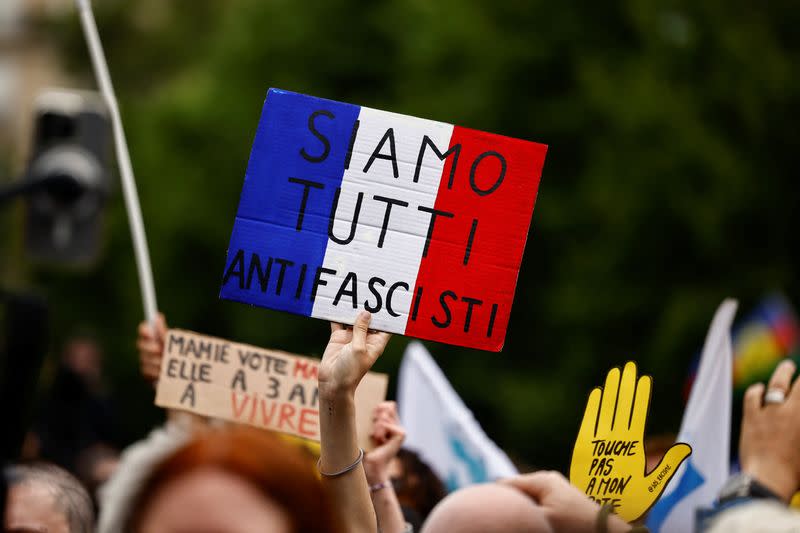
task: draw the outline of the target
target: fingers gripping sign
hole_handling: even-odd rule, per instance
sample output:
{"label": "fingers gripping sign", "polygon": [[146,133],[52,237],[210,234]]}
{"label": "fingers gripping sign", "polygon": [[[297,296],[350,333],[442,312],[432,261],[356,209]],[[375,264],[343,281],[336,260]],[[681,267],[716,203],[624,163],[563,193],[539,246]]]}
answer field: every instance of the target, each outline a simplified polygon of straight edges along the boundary
{"label": "fingers gripping sign", "polygon": [[621,373],[617,367],[609,371],[603,388],[597,387],[590,393],[573,452],[570,469],[570,481],[598,503],[613,505],[616,513],[628,522],[638,519],[654,504],[680,465],[692,453],[688,444],[678,443],[671,447],[657,467],[651,472],[646,472],[646,456],[643,441],[651,394],[652,378],[646,375],[638,378],[636,364],[628,361]]}
{"label": "fingers gripping sign", "polygon": [[364,376],[382,353],[391,337],[389,333],[374,331],[369,329],[371,318],[370,313],[363,311],[358,315],[352,329],[337,323],[331,323],[331,336],[320,363],[318,379],[321,394],[353,393]]}

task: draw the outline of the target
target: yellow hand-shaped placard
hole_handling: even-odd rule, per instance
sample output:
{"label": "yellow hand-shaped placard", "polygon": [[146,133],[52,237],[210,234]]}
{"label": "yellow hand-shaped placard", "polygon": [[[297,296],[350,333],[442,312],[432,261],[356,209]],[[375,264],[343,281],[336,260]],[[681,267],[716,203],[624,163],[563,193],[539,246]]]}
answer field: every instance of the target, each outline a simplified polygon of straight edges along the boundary
{"label": "yellow hand-shaped placard", "polygon": [[617,514],[626,521],[633,521],[641,517],[656,501],[680,465],[691,453],[690,445],[680,443],[673,445],[656,468],[651,473],[646,473],[646,457],[643,440],[651,393],[652,380],[650,376],[642,376],[637,380],[637,370],[635,362],[627,362],[621,376],[619,368],[614,368],[608,373],[604,388],[596,387],[590,394],[573,452],[570,469],[570,481],[595,501],[613,505]]}

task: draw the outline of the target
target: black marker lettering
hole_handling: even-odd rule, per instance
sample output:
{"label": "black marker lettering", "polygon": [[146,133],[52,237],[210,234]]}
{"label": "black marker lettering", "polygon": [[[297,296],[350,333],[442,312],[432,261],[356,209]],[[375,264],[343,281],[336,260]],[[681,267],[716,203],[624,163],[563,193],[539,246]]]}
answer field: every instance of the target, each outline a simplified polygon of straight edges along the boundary
{"label": "black marker lettering", "polygon": [[344,169],[349,169],[352,153],[357,136],[357,133],[360,125],[360,121],[356,120],[353,127],[347,153],[344,164]]}
{"label": "black marker lettering", "polygon": [[[352,301],[352,307],[356,310],[358,306],[357,301],[357,278],[355,272],[348,272],[345,278],[342,282],[338,291],[333,301],[333,307],[337,306],[340,300],[344,296],[349,296]],[[345,289],[348,284],[352,285],[349,289]]]}
{"label": "black marker lettering", "polygon": [[489,322],[487,329],[487,337],[491,337],[493,332],[493,328],[498,308],[498,304],[494,303],[492,306]]}
{"label": "black marker lettering", "polygon": [[269,281],[271,268],[273,259],[270,256],[263,271],[261,269],[261,263],[260,258],[256,253],[252,253],[251,256],[246,285],[248,291],[251,287],[252,280],[254,273],[257,273],[258,278],[261,289],[262,292],[266,292]]}
{"label": "black marker lettering", "polygon": [[276,288],[276,295],[280,296],[282,290],[286,267],[295,265],[293,261],[277,258],[276,257],[275,262],[280,265],[280,270],[278,276]]}
{"label": "black marker lettering", "polygon": [[398,317],[401,315],[395,312],[394,311],[391,304],[394,293],[398,288],[402,288],[407,291],[409,290],[409,285],[404,282],[397,282],[391,286],[387,293],[386,302],[386,308],[388,312],[391,316]]}
{"label": "black marker lettering", "polygon": [[357,198],[353,218],[350,227],[350,231],[348,237],[344,239],[341,239],[335,236],[333,231],[339,204],[341,188],[337,188],[331,210],[329,220],[328,235],[331,240],[341,245],[348,245],[354,238],[364,193],[359,191]]}
{"label": "black marker lettering", "polygon": [[368,283],[368,287],[371,293],[374,295],[377,302],[374,306],[370,304],[369,300],[365,300],[364,305],[365,310],[371,313],[375,313],[379,312],[382,308],[382,296],[375,287],[375,285],[385,286],[386,282],[385,280],[379,277],[372,277]]}
{"label": "black marker lettering", "polygon": [[[392,162],[393,174],[395,178],[399,177],[398,165],[396,156],[394,132],[393,128],[389,128],[380,141],[371,155],[363,170],[364,174],[368,172],[375,159],[380,159],[389,160]],[[389,141],[389,145],[390,155],[380,153],[387,140]]]}
{"label": "black marker lettering", "polygon": [[409,203],[404,201],[386,197],[377,195],[373,195],[374,200],[384,202],[386,203],[386,207],[383,221],[380,236],[377,244],[378,248],[382,248],[384,243],[385,237],[388,227],[391,212],[394,205],[398,205],[404,207],[408,207]]}
{"label": "black marker lettering", "polygon": [[461,149],[461,145],[457,144],[449,148],[446,152],[442,153],[435,145],[429,137],[425,135],[422,141],[415,168],[413,180],[414,184],[418,182],[426,147],[429,146],[440,161],[444,161],[448,156],[453,155],[448,181],[448,189],[452,189],[457,164]]}
{"label": "black marker lettering", "polygon": [[442,292],[439,299],[440,304],[445,314],[445,319],[441,322],[434,316],[430,317],[435,327],[442,328],[448,328],[452,319],[452,315],[446,300],[448,298],[455,300],[458,298],[455,292],[448,290]]}
{"label": "black marker lettering", "polygon": [[[485,196],[490,194],[496,190],[502,183],[507,169],[507,164],[505,159],[500,153],[493,151],[488,151],[479,155],[474,161],[470,171],[470,185],[475,193],[481,196]],[[501,163],[500,172],[493,185],[487,189],[481,189],[477,186],[476,179],[476,172],[480,163],[487,157],[494,157]]]}
{"label": "black marker lettering", "polygon": [[246,381],[246,377],[244,371],[240,369],[235,374],[231,384],[231,389],[235,390],[238,386],[242,392],[247,392]]}
{"label": "black marker lettering", "polygon": [[324,189],[324,184],[314,181],[291,177],[288,177],[289,182],[303,185],[304,188],[297,220],[296,225],[296,231],[301,231],[305,212],[307,204],[310,188]]}
{"label": "black marker lettering", "polygon": [[416,287],[417,288],[412,309],[411,316],[411,321],[416,321],[420,303],[423,292],[423,286]]}
{"label": "black marker lettering", "polygon": [[463,260],[463,265],[465,266],[468,264],[475,235],[478,224],[478,219],[473,219],[472,225],[465,250],[465,254]]}
{"label": "black marker lettering", "polygon": [[307,264],[303,263],[301,266],[298,283],[295,294],[295,299],[299,300],[301,296],[307,270]]}
{"label": "black marker lettering", "polygon": [[481,306],[483,302],[481,300],[464,296],[460,299],[467,304],[467,309],[465,314],[464,331],[465,333],[469,332],[471,319],[473,310],[473,306]]}
{"label": "black marker lettering", "polygon": [[298,383],[291,390],[287,402],[293,402],[297,396],[299,396],[301,405],[305,405],[306,403],[305,393],[305,389],[303,385]]}
{"label": "black marker lettering", "polygon": [[418,206],[418,210],[429,213],[431,216],[427,233],[425,245],[423,251],[422,257],[426,257],[432,237],[437,216],[443,216],[449,218],[456,216],[452,213],[423,206]]}
{"label": "black marker lettering", "polygon": [[336,275],[336,270],[326,268],[318,266],[311,292],[310,299],[312,302],[315,301],[316,296],[319,286],[327,286],[327,281],[320,278],[323,273],[332,275]]}
{"label": "black marker lettering", "polygon": [[304,148],[299,149],[301,156],[306,160],[313,163],[319,163],[325,160],[328,156],[330,152],[330,141],[316,128],[315,119],[319,116],[325,116],[331,119],[335,118],[332,112],[325,110],[317,110],[310,115],[308,121],[308,128],[314,136],[322,142],[324,148],[322,154],[315,156],[309,155]]}
{"label": "black marker lettering", "polygon": [[183,336],[178,336],[173,333],[171,333],[168,340],[167,353],[173,353],[173,346],[176,345],[178,346],[178,353],[183,354],[184,352],[184,344],[185,340]]}
{"label": "black marker lettering", "polygon": [[187,400],[192,408],[195,406],[195,392],[193,382],[190,382],[186,388],[179,401],[182,406]]}
{"label": "black marker lettering", "polygon": [[241,290],[245,289],[244,268],[244,250],[238,249],[235,255],[224,275],[223,280],[223,286],[227,283],[231,277],[239,277],[239,289]]}

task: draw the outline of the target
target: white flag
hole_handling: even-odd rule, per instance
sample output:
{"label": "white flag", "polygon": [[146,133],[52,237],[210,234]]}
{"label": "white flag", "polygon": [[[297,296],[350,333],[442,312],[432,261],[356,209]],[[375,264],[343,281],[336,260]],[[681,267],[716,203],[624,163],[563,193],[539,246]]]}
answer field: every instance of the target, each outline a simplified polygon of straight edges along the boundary
{"label": "white flag", "polygon": [[682,533],[694,531],[695,511],[701,507],[710,507],[730,473],[730,440],[732,385],[732,353],[731,328],[737,308],[737,301],[727,298],[717,310],[706,338],[696,376],[685,411],[677,441],[689,444],[693,452],[680,468],[659,500],[650,511],[646,524],[653,533]]}
{"label": "white flag", "polygon": [[407,347],[400,367],[397,393],[399,414],[407,433],[405,446],[419,454],[445,483],[449,491],[475,483],[479,483],[516,475],[518,472],[504,452],[485,434],[471,412],[462,401],[424,346],[418,342],[412,342]]}

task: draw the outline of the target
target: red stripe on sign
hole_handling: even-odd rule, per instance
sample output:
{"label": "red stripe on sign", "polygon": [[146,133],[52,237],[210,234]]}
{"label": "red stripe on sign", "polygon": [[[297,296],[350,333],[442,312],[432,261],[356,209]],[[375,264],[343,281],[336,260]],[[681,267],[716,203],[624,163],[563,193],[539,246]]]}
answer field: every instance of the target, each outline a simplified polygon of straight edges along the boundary
{"label": "red stripe on sign", "polygon": [[406,335],[499,352],[503,346],[518,275],[539,184],[547,146],[455,126],[449,148],[459,147],[457,161],[454,156],[448,157],[443,171],[432,217],[434,221],[427,250],[421,262],[414,291],[411,310],[405,331]]}

